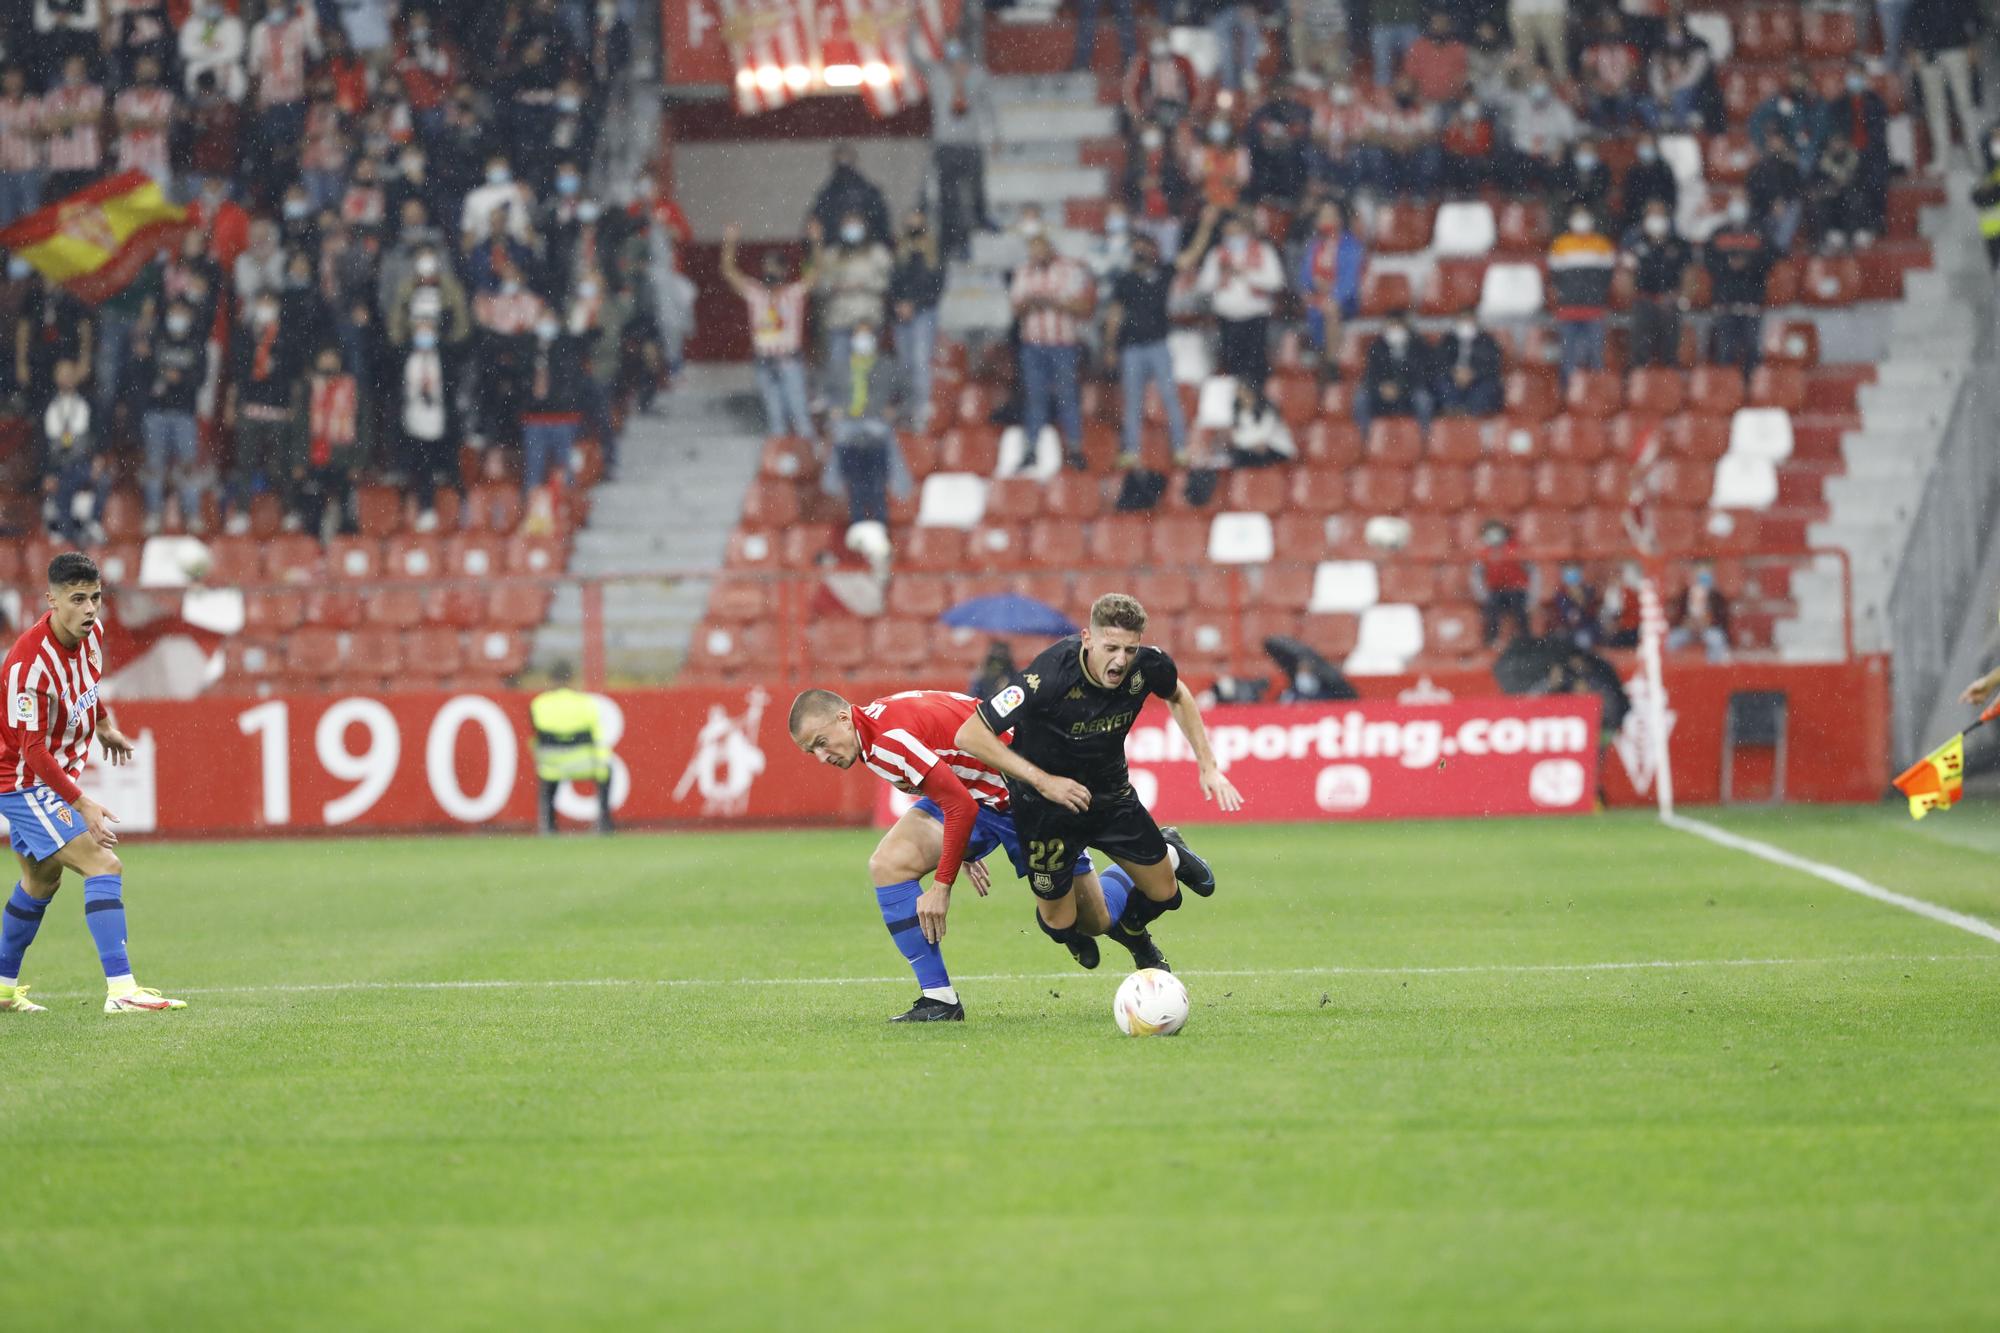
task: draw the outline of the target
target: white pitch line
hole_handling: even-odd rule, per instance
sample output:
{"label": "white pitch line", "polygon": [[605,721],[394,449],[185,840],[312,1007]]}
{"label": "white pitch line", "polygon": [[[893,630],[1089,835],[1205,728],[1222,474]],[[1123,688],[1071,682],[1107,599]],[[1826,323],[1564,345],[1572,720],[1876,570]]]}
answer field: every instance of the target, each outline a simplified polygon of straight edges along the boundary
{"label": "white pitch line", "polygon": [[[1427,976],[1481,974],[1548,974],[1729,968],[1828,966],[1893,962],[2000,962],[2000,955],[1881,954],[1810,958],[1671,959],[1537,964],[1479,964],[1431,966],[1325,966],[1282,969],[1206,969],[1181,973],[1186,977],[1241,979],[1329,976]],[[442,991],[514,988],[669,988],[892,985],[907,982],[908,977],[873,977],[723,978],[595,978],[362,981],[251,986],[174,988],[178,995],[269,994],[302,994],[376,991]],[[954,977],[955,982],[1075,981],[1079,971],[969,975]]]}
{"label": "white pitch line", "polygon": [[1799,856],[1769,843],[1730,832],[1709,823],[1678,814],[1663,815],[1661,822],[1712,842],[1814,877],[1848,891],[1882,902],[2000,944],[2000,925],[1880,886],[1847,870]]}

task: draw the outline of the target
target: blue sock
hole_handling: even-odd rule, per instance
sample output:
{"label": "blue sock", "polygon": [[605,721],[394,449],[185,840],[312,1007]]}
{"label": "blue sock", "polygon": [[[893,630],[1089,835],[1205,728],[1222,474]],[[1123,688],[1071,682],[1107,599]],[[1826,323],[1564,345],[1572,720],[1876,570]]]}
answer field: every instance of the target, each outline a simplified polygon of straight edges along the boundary
{"label": "blue sock", "polygon": [[1121,867],[1114,864],[1100,872],[1099,878],[1110,921],[1116,923],[1123,916],[1127,902],[1134,888],[1131,878]]}
{"label": "blue sock", "polygon": [[47,907],[47,902],[29,897],[18,882],[0,915],[0,977],[18,979],[26,951],[35,938]]}
{"label": "blue sock", "polygon": [[916,903],[921,891],[916,880],[875,888],[879,907],[893,941],[912,968],[922,990],[948,989],[951,985],[939,946],[926,940],[918,923]]}
{"label": "blue sock", "polygon": [[126,951],[126,921],[122,898],[122,874],[90,876],[84,880],[85,917],[86,924],[96,944],[107,979],[129,976],[131,969]]}

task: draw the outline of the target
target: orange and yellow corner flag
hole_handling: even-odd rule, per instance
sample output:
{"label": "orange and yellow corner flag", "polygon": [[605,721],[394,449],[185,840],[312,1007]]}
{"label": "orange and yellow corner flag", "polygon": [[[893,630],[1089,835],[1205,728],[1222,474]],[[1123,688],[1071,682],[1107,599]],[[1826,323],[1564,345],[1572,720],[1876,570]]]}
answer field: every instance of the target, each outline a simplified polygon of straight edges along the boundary
{"label": "orange and yellow corner flag", "polygon": [[136,169],[108,177],[22,218],[0,233],[0,246],[29,262],[50,282],[89,302],[99,302],[125,288],[151,258],[176,242],[186,223],[186,211],[167,200],[156,181]]}
{"label": "orange and yellow corner flag", "polygon": [[1963,792],[1964,754],[1964,736],[1961,732],[1908,769],[1894,781],[1895,787],[1908,797],[1912,817],[1919,820],[1933,809],[1947,809],[1959,802]]}

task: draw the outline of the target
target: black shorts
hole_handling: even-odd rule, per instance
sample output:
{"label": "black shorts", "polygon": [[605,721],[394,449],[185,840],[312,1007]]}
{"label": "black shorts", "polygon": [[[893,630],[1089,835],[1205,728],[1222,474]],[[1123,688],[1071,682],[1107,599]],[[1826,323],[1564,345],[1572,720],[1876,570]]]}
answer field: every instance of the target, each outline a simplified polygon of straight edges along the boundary
{"label": "black shorts", "polygon": [[1079,813],[1048,801],[1034,791],[1010,785],[1012,814],[1026,861],[1031,890],[1039,899],[1060,900],[1071,890],[1074,862],[1085,848],[1094,848],[1117,860],[1135,865],[1153,865],[1165,860],[1169,851],[1157,823],[1129,786],[1110,798],[1094,792],[1090,809]]}

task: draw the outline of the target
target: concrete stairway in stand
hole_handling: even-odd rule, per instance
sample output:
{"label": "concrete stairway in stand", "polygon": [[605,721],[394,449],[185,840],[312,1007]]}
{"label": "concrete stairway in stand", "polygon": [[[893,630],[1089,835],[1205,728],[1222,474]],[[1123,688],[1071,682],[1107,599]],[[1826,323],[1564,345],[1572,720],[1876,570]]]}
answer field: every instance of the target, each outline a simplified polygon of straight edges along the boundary
{"label": "concrete stairway in stand", "polygon": [[711,579],[686,572],[719,569],[750,481],[758,468],[763,441],[762,420],[748,366],[689,365],[676,388],[659,399],[659,415],[631,417],[622,440],[618,477],[595,488],[589,525],[575,537],[568,572],[575,581],[558,590],[548,621],[537,633],[532,665],[542,670],[557,659],[580,660],[583,579],[615,578],[604,586],[606,665],[613,679],[659,680],[678,667],[707,605]]}

